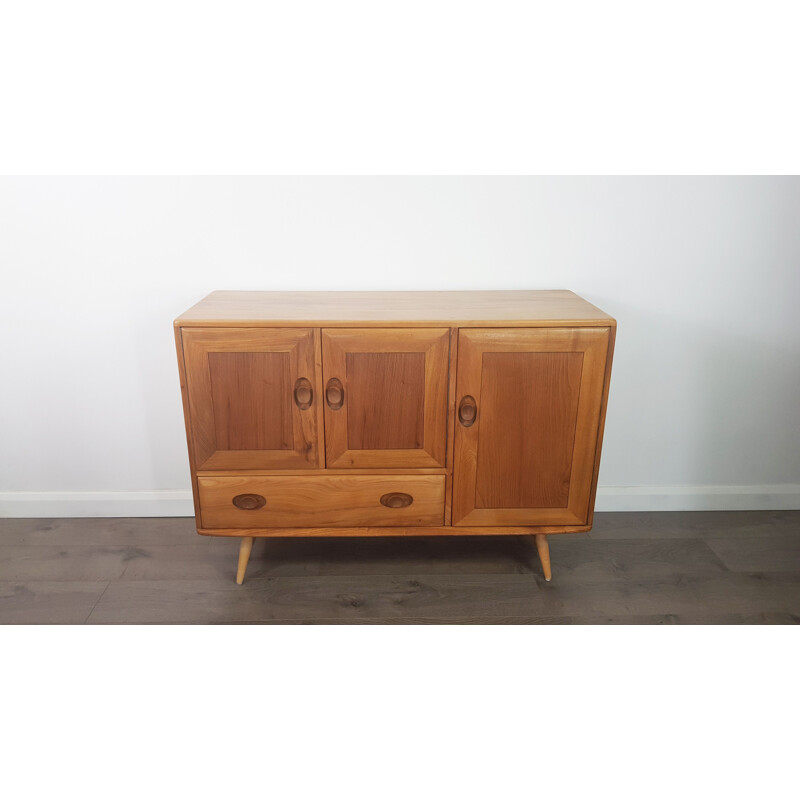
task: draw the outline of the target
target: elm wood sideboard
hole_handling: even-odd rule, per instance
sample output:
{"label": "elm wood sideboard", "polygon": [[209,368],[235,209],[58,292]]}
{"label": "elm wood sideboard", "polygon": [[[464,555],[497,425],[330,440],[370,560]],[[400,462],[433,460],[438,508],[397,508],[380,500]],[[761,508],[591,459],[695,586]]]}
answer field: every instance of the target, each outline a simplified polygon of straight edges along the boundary
{"label": "elm wood sideboard", "polygon": [[547,536],[591,529],[616,326],[614,319],[571,292],[560,291],[406,292],[214,292],[175,320],[175,330],[198,534],[241,537],[237,582],[242,583],[255,536],[384,536],[522,534],[533,535],[546,579],[551,577]]}

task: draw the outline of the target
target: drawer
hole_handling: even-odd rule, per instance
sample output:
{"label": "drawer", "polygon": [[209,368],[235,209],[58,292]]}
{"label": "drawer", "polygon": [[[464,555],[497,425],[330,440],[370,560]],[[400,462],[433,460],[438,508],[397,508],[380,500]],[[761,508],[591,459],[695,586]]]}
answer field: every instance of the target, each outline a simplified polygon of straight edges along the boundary
{"label": "drawer", "polygon": [[314,475],[278,475],[272,476],[200,477],[198,481],[202,526],[207,529],[220,528],[246,529],[250,528],[388,526],[442,526],[444,518],[445,475]]}

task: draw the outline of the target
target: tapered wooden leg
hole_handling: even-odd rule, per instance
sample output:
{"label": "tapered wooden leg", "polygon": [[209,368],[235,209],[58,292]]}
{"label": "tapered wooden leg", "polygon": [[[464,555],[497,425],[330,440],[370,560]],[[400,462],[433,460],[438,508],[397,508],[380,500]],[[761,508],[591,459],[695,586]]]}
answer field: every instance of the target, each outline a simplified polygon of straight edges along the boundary
{"label": "tapered wooden leg", "polygon": [[547,536],[546,534],[535,534],[535,540],[538,553],[541,563],[546,582],[551,580],[551,569],[549,547]]}
{"label": "tapered wooden leg", "polygon": [[240,585],[243,583],[246,570],[252,549],[254,537],[243,537],[240,544],[236,582]]}

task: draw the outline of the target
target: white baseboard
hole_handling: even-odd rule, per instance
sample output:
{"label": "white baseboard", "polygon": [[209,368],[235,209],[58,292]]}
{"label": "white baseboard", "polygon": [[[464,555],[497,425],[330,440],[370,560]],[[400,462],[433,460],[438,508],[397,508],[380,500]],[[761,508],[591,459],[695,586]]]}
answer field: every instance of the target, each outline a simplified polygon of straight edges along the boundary
{"label": "white baseboard", "polygon": [[[800,484],[755,486],[614,486],[598,488],[596,507],[597,512],[617,511],[779,510],[800,509]],[[0,492],[0,517],[12,518],[89,517],[177,517],[194,515],[191,492],[182,490],[161,490],[157,491],[103,492]]]}
{"label": "white baseboard", "polygon": [[596,511],[708,511],[785,510],[800,509],[800,484],[783,484],[779,485],[713,486],[644,486],[598,487],[596,502]]}
{"label": "white baseboard", "polygon": [[0,518],[104,517],[171,517],[194,516],[194,509],[191,491],[179,490],[160,490],[156,491],[88,492],[0,492]]}

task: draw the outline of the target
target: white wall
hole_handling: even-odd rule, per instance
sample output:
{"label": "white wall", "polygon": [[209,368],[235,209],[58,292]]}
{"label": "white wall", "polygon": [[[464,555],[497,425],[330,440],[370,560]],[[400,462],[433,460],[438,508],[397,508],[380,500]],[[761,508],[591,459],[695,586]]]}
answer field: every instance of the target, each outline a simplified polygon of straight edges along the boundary
{"label": "white wall", "polygon": [[597,508],[800,508],[800,179],[783,178],[242,178],[7,178],[0,180],[0,334],[3,338],[0,371],[0,515],[191,514],[189,476],[171,323],[175,316],[213,289],[396,289],[571,288],[617,318],[619,326]]}

